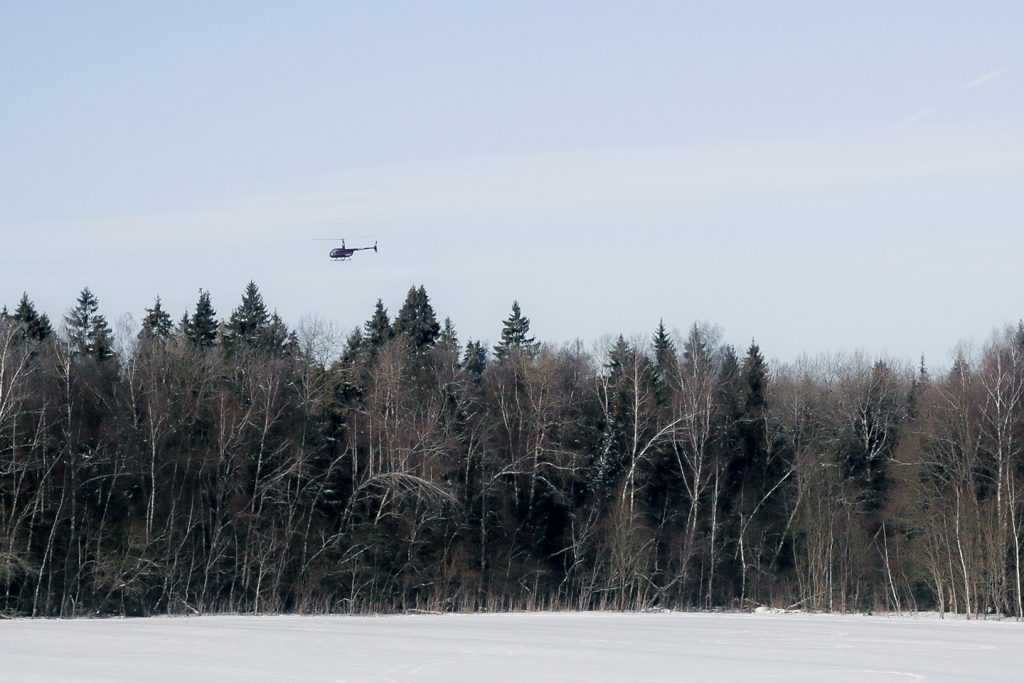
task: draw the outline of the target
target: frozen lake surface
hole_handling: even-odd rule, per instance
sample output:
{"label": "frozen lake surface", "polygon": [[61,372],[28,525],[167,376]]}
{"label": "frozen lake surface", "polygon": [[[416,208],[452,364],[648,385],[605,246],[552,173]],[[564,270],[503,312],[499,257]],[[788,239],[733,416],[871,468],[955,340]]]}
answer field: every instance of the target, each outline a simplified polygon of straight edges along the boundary
{"label": "frozen lake surface", "polygon": [[953,619],[782,614],[696,614],[532,613],[528,614],[424,615],[375,617],[223,616],[180,618],[0,621],[0,680],[19,681],[395,681],[598,681],[619,682],[811,680],[836,681],[966,681],[1021,680],[1024,675],[1024,623]]}

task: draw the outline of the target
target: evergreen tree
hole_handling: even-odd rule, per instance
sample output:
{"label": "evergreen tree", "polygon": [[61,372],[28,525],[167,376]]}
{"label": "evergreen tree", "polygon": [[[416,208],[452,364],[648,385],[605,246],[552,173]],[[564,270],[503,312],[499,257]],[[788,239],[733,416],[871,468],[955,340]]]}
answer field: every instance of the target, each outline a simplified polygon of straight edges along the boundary
{"label": "evergreen tree", "polygon": [[610,380],[610,384],[614,385],[618,384],[631,360],[633,352],[632,348],[621,333],[612,347],[609,351],[609,356],[605,366],[609,372]]}
{"label": "evergreen tree", "polygon": [[877,515],[883,506],[889,486],[888,466],[899,438],[900,431],[909,414],[909,396],[902,394],[898,378],[885,362],[878,361],[873,366],[854,407],[856,418],[848,421],[848,427],[840,440],[839,460],[847,482],[855,492],[865,511],[871,516]]}
{"label": "evergreen tree", "polygon": [[357,327],[347,336],[339,361],[340,365],[346,367],[350,367],[361,363],[367,355],[367,346],[365,338],[361,329]]}
{"label": "evergreen tree", "polygon": [[745,410],[748,419],[760,419],[766,406],[766,398],[768,379],[768,373],[767,366],[756,342],[752,341],[747,351],[742,368]]}
{"label": "evergreen tree", "polygon": [[98,313],[98,300],[87,286],[81,292],[74,307],[65,318],[68,342],[73,352],[78,355],[91,357],[101,361],[111,358],[114,354],[113,345],[113,334],[104,316]]}
{"label": "evergreen tree", "polygon": [[745,483],[749,490],[745,493],[748,500],[755,500],[773,485],[767,462],[767,445],[764,427],[764,418],[767,402],[767,367],[757,344],[752,341],[740,368],[738,407],[736,426],[737,449],[730,468],[733,478],[741,485]]}
{"label": "evergreen tree", "polygon": [[289,330],[287,326],[275,310],[271,317],[262,335],[260,347],[275,356],[284,356],[293,354],[300,346],[295,332]]}
{"label": "evergreen tree", "polygon": [[677,361],[675,344],[665,327],[662,318],[654,334],[653,345],[655,365],[659,375],[663,377],[668,376],[675,365]]}
{"label": "evergreen tree", "polygon": [[683,361],[684,367],[687,371],[692,373],[703,364],[709,362],[711,352],[709,348],[706,334],[698,325],[694,324],[691,329],[684,343],[683,352]]}
{"label": "evergreen tree", "polygon": [[32,302],[28,297],[26,292],[22,297],[12,317],[24,326],[26,337],[41,342],[53,334],[52,326],[47,315],[39,313]]}
{"label": "evergreen tree", "polygon": [[671,393],[672,379],[676,372],[678,364],[677,355],[675,344],[664,325],[663,320],[660,320],[653,339],[655,383],[655,394],[659,403],[665,403]]}
{"label": "evergreen tree", "polygon": [[92,325],[92,336],[91,340],[92,352],[92,356],[97,360],[103,361],[112,358],[115,354],[113,333],[104,316],[98,315],[93,318]]}
{"label": "evergreen tree", "polygon": [[399,312],[394,325],[395,334],[409,342],[414,350],[420,350],[432,347],[436,342],[440,332],[440,327],[424,287],[421,285],[418,289],[414,287],[410,288],[405,302]]}
{"label": "evergreen tree", "polygon": [[480,341],[476,341],[469,339],[467,341],[463,357],[462,366],[466,371],[478,376],[482,375],[486,368],[487,360],[487,352],[485,347]]}
{"label": "evergreen tree", "polygon": [[452,352],[457,356],[460,350],[460,346],[456,330],[452,321],[448,316],[444,321],[443,327],[438,340],[438,346],[442,347]]}
{"label": "evergreen tree", "polygon": [[201,289],[194,313],[188,323],[187,329],[184,330],[187,337],[197,347],[206,348],[211,347],[216,343],[218,332],[219,324],[216,318],[216,312],[212,305],[209,292]]}
{"label": "evergreen tree", "polygon": [[191,339],[191,321],[187,310],[177,324],[176,334],[181,336],[187,339]]}
{"label": "evergreen tree", "polygon": [[169,338],[172,330],[172,321],[170,315],[162,307],[161,299],[157,295],[153,307],[145,309],[147,314],[142,322],[142,328],[139,334],[139,339],[151,339],[163,342]]}
{"label": "evergreen tree", "polygon": [[741,388],[741,370],[740,363],[733,345],[725,345],[721,352],[721,358],[716,385],[716,398],[715,402],[726,425],[735,425],[741,420],[745,396],[744,392]]}
{"label": "evergreen tree", "polygon": [[250,280],[243,293],[241,303],[232,313],[229,319],[225,336],[226,345],[229,350],[244,347],[252,349],[262,348],[268,340],[267,333],[271,318],[256,284]]}
{"label": "evergreen tree", "polygon": [[364,324],[364,332],[362,336],[368,348],[374,353],[390,339],[394,336],[394,331],[389,318],[387,310],[383,304],[382,300],[378,298],[373,316]]}
{"label": "evergreen tree", "polygon": [[530,325],[530,320],[522,315],[518,301],[513,301],[512,312],[509,318],[503,321],[503,328],[501,334],[501,342],[494,347],[494,355],[500,362],[513,353],[520,353],[532,356],[538,352],[540,344],[532,337],[528,336]]}

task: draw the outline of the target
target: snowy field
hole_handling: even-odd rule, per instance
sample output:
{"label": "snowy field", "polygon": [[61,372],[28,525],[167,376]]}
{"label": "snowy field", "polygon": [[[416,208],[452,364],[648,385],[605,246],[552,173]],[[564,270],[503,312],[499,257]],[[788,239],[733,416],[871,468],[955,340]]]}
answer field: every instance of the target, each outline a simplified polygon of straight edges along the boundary
{"label": "snowy field", "polygon": [[439,681],[519,682],[524,681],[716,681],[811,680],[834,681],[980,681],[1024,679],[1024,623],[984,622],[931,618],[803,615],[795,614],[645,614],[549,613],[531,614],[362,617],[211,617],[91,620],[0,620],[0,680],[9,681]]}

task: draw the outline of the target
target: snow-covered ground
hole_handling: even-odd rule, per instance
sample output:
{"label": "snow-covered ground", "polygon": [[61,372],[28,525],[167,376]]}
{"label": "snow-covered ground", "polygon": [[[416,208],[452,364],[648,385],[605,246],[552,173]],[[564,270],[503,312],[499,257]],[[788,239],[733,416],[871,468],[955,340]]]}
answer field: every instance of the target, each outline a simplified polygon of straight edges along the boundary
{"label": "snow-covered ground", "polygon": [[555,681],[758,681],[763,680],[892,681],[924,680],[981,681],[1024,679],[1024,623],[984,622],[932,618],[844,616],[785,614],[686,614],[533,613],[524,614],[363,617],[231,616],[90,620],[0,620],[0,681],[74,680],[79,681],[475,681],[488,682]]}

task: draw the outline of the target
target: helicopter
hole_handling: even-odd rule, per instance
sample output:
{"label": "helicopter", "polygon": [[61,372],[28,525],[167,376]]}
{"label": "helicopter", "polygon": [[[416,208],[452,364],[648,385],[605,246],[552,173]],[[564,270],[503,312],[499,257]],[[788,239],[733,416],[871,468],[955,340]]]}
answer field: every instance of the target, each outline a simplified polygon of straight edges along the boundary
{"label": "helicopter", "polygon": [[[341,243],[341,247],[337,247],[331,250],[329,255],[332,260],[351,260],[352,255],[356,252],[362,250],[372,250],[376,253],[378,250],[376,240],[372,247],[357,247],[347,248],[344,238],[340,238]],[[337,241],[335,238],[329,241]]]}

